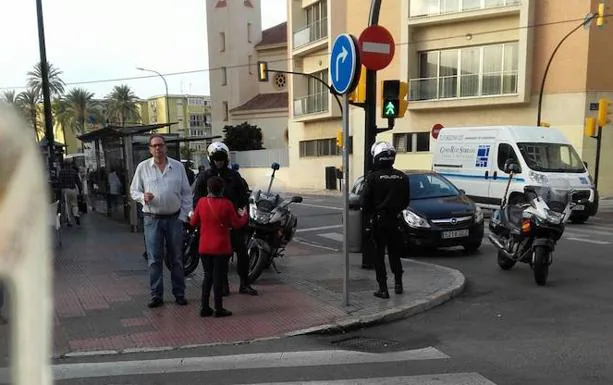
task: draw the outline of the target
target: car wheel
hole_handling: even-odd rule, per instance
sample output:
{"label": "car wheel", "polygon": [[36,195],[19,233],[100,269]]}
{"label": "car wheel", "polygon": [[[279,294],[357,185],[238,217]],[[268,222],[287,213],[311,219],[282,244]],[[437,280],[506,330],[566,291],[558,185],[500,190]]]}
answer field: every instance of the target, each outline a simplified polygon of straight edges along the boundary
{"label": "car wheel", "polygon": [[572,223],[577,224],[582,224],[586,222],[589,217],[590,216],[584,215],[571,215],[570,220]]}

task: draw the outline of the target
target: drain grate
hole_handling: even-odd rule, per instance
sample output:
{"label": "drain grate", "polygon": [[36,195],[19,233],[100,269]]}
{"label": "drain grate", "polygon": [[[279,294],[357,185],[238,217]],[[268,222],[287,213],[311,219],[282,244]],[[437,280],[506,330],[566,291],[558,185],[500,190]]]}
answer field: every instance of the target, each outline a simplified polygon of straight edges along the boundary
{"label": "drain grate", "polygon": [[331,342],[332,344],[343,349],[373,353],[384,353],[395,349],[400,345],[399,341],[372,338],[360,336],[357,336]]}

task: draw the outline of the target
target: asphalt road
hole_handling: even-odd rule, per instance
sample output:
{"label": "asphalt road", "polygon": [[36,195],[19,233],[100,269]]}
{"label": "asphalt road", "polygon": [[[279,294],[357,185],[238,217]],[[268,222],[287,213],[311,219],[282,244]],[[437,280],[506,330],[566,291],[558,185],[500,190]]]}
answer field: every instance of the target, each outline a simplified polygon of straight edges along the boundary
{"label": "asphalt road", "polygon": [[[564,239],[560,240],[547,287],[536,287],[529,266],[521,264],[510,271],[502,271],[497,267],[494,249],[486,240],[478,253],[467,255],[460,251],[446,250],[426,255],[412,255],[413,258],[459,269],[466,275],[468,284],[464,294],[442,306],[405,320],[336,335],[306,336],[235,346],[221,346],[189,351],[158,352],[120,357],[95,357],[65,360],[61,369],[65,379],[58,384],[257,384],[432,384],[545,384],[568,385],[613,383],[613,285],[610,280],[613,273],[613,215],[605,213],[583,225],[569,225]],[[296,205],[294,210],[299,216],[298,241],[318,245],[325,252],[330,249],[341,249],[341,222],[340,197],[308,197],[302,205]]]}

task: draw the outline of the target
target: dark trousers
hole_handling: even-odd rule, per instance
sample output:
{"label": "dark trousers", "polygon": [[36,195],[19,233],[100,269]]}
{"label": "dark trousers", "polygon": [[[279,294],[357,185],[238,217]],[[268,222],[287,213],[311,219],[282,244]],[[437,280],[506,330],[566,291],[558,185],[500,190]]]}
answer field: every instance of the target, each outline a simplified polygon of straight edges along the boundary
{"label": "dark trousers", "polygon": [[211,288],[213,289],[214,299],[214,306],[215,310],[219,310],[223,308],[223,284],[227,277],[227,265],[228,257],[226,256],[212,255],[200,255],[204,272],[204,276],[202,286],[202,308],[206,308],[210,307],[209,303],[210,299]]}
{"label": "dark trousers", "polygon": [[400,257],[401,258],[404,250],[403,243],[403,234],[399,227],[398,217],[382,217],[380,216],[374,220],[373,227],[373,237],[375,248],[373,259],[376,275],[376,279],[379,285],[380,289],[387,289],[387,275],[385,261],[385,252],[387,247],[390,268],[395,277],[396,283],[401,283],[403,271]]}
{"label": "dark trousers", "polygon": [[[248,279],[249,267],[249,257],[247,252],[246,241],[246,227],[239,229],[231,230],[231,242],[233,251],[236,253],[237,259],[237,272],[240,278],[240,285],[245,286],[250,284]],[[226,283],[227,281],[227,274],[226,276]]]}

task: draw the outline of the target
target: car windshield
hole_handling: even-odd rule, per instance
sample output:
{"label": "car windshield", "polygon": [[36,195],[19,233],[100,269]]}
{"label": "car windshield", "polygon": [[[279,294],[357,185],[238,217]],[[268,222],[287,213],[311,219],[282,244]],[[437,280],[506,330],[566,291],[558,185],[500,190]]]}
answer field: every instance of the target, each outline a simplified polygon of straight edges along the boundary
{"label": "car windshield", "polygon": [[546,172],[561,172],[581,173],[585,172],[585,167],[575,150],[571,145],[567,144],[545,143],[518,143],[519,149],[529,168],[535,171]]}
{"label": "car windshield", "polygon": [[410,191],[410,199],[413,200],[438,198],[445,197],[458,196],[460,193],[456,187],[448,181],[442,177],[434,174],[416,174],[414,175],[409,175]]}

